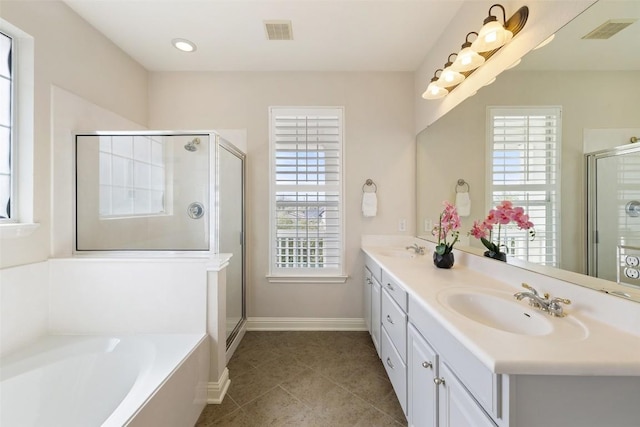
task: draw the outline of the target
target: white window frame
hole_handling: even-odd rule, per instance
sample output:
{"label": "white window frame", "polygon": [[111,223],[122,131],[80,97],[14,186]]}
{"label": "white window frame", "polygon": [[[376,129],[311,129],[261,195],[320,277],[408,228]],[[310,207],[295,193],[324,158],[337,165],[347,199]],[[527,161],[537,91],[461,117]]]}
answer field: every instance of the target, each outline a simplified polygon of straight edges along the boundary
{"label": "white window frame", "polygon": [[[104,183],[101,170],[99,184],[100,197],[99,218],[103,220],[122,219],[136,217],[148,217],[165,216],[169,214],[166,207],[167,195],[165,156],[164,151],[165,142],[152,135],[114,135],[99,136],[102,138],[109,138],[108,150],[103,150],[103,145],[101,140],[99,151],[99,156],[106,156],[110,158],[109,164],[111,169],[107,175],[109,180]],[[123,189],[131,193],[131,199],[135,199],[136,191],[163,192],[162,210],[150,210],[135,212],[135,208],[128,212],[118,213],[114,213],[113,209],[111,192],[115,188]],[[123,186],[114,184],[112,172],[114,167],[113,162],[117,157],[131,163],[131,184]],[[147,185],[142,185],[137,182],[136,178],[135,169],[137,164],[147,165],[151,168],[158,168],[162,170],[162,175],[160,181],[153,182],[153,174],[150,173]],[[112,147],[114,138],[130,138],[132,146],[130,154],[115,153]],[[150,160],[139,159],[135,153],[135,145],[141,139],[147,139],[150,145]],[[162,162],[154,162],[151,154],[152,150],[151,144],[159,144],[162,148]],[[107,189],[110,189],[110,202],[107,210],[102,204],[102,192]],[[103,167],[101,160],[100,167]],[[135,207],[135,200],[132,201]]]}
{"label": "white window frame", "polygon": [[[273,283],[345,283],[347,278],[345,272],[345,226],[344,203],[344,170],[345,160],[344,153],[345,140],[344,107],[269,107],[269,114],[269,183],[269,273],[266,278]],[[290,191],[296,185],[276,185],[276,150],[275,117],[284,116],[338,116],[340,133],[339,156],[340,163],[338,175],[339,183],[332,187],[332,191],[338,191],[339,239],[339,259],[337,268],[314,267],[300,268],[284,268],[276,266],[277,250],[277,243],[276,192],[281,191]],[[301,186],[299,191],[305,191]]]}
{"label": "white window frame", "polygon": [[13,38],[12,61],[13,70],[12,133],[12,164],[11,168],[13,190],[11,208],[12,212],[11,218],[0,222],[0,238],[15,238],[28,236],[38,228],[40,224],[34,223],[34,73],[34,38],[0,17],[0,31]]}
{"label": "white window frame", "polygon": [[[548,201],[544,206],[550,206],[546,209],[550,212],[545,223],[552,224],[555,231],[546,240],[546,248],[552,244],[555,253],[550,254],[542,262],[530,258],[526,255],[518,258],[523,260],[556,267],[560,266],[561,242],[561,163],[562,139],[562,106],[488,106],[486,115],[487,131],[486,141],[487,147],[486,151],[487,155],[486,162],[487,167],[486,180],[486,205],[491,209],[495,207],[494,191],[539,191],[554,192],[556,201]],[[554,169],[555,181],[551,183],[500,185],[495,185],[493,164],[494,160],[494,129],[493,120],[494,116],[511,116],[553,115],[557,117]],[[546,235],[533,218],[532,221],[537,232],[535,245],[539,243],[539,239]],[[508,232],[528,235],[526,230],[518,230],[512,222],[508,227],[514,230]],[[514,206],[522,206],[527,214],[527,206],[514,200]],[[529,244],[526,244],[528,253]],[[550,204],[555,203],[555,207]]]}

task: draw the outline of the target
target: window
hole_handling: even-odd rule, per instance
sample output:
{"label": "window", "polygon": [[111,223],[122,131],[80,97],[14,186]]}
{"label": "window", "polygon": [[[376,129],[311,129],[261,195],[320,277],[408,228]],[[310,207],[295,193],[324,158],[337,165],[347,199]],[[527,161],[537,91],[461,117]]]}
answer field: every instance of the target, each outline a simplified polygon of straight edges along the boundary
{"label": "window", "polygon": [[559,171],[561,136],[561,107],[488,107],[488,131],[490,179],[488,186],[490,205],[494,206],[503,200],[511,200],[515,206],[522,206],[534,224],[536,235],[533,241],[529,236],[527,230],[518,230],[514,224],[509,224],[501,242],[505,247],[506,252],[518,258],[536,263],[553,266],[558,266],[559,242],[559,210],[560,180]]}
{"label": "window", "polygon": [[28,34],[6,21],[0,18],[0,238],[12,238],[28,236],[40,226],[33,222],[34,218],[34,168],[33,164],[34,148],[34,39]]}
{"label": "window", "polygon": [[13,133],[14,124],[13,115],[14,82],[13,77],[14,76],[12,59],[13,53],[13,38],[1,32],[0,33],[0,221],[7,221],[12,219],[12,202],[14,199],[15,190],[14,165],[14,155],[15,151]]}
{"label": "window", "polygon": [[121,135],[116,136],[100,136],[99,153],[100,184],[99,211],[101,218],[117,218],[122,217],[159,215],[165,213],[164,201],[165,197],[165,176],[164,143],[160,137]]}
{"label": "window", "polygon": [[283,276],[297,281],[308,277],[312,281],[344,281],[343,270],[343,185],[342,178],[343,156],[343,108],[270,108],[270,139],[271,173],[270,210],[271,220],[270,277],[277,281],[283,280]]}

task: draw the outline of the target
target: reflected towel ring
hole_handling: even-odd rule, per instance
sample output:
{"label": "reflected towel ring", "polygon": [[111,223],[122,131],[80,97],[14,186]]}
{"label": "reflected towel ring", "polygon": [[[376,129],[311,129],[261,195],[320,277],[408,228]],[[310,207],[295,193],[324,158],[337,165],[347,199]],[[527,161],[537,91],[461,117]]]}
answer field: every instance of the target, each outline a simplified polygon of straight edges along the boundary
{"label": "reflected towel ring", "polygon": [[470,190],[470,185],[463,179],[458,179],[456,189],[455,187],[455,192],[458,193],[458,188],[466,186],[466,192],[469,192]]}
{"label": "reflected towel ring", "polygon": [[363,183],[362,189],[363,193],[367,192],[365,189],[365,187],[369,187],[373,186],[373,192],[376,193],[377,193],[377,185],[371,179],[367,179],[365,183],[364,185]]}

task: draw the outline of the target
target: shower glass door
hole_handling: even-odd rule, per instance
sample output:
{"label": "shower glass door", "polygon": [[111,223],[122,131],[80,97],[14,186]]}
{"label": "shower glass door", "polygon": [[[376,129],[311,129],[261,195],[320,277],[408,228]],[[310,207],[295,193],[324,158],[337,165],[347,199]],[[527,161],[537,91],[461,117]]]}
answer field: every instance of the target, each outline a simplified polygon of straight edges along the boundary
{"label": "shower glass door", "polygon": [[232,343],[240,328],[245,318],[244,277],[244,194],[244,155],[221,138],[218,147],[218,186],[219,208],[219,253],[233,253],[226,271],[226,339],[227,347]]}
{"label": "shower glass door", "polygon": [[587,155],[588,164],[589,202],[589,274],[603,279],[636,285],[636,280],[633,265],[636,256],[640,254],[640,146],[623,146],[616,149],[594,153]]}
{"label": "shower glass door", "polygon": [[76,251],[208,251],[210,247],[210,199],[210,134],[171,134],[156,132],[97,132],[93,134],[76,134]]}

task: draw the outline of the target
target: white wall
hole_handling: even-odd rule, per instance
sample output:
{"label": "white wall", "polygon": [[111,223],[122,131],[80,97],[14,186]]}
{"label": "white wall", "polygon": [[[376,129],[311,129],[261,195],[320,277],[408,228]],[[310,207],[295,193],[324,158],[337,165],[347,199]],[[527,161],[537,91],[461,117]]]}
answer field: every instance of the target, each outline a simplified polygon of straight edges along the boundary
{"label": "white wall", "polygon": [[46,334],[48,325],[48,262],[41,262],[19,267],[0,269],[0,357]]}
{"label": "white wall", "polygon": [[206,333],[207,309],[207,284],[206,259],[185,260],[181,259],[73,259],[50,259],[49,333],[105,334],[164,333]]}
{"label": "white wall", "polygon": [[[149,126],[181,129],[247,128],[247,224],[248,316],[253,317],[297,317],[360,318],[362,314],[362,258],[359,251],[361,234],[394,234],[398,232],[398,219],[407,219],[407,236],[415,233],[413,107],[412,103],[413,77],[412,73],[318,73],[314,72],[222,73],[151,73],[149,88]],[[346,284],[301,285],[268,283],[265,278],[268,271],[268,106],[345,106],[346,251],[347,273],[351,276]],[[361,187],[368,177],[378,184],[379,216],[367,220],[360,215]]]}
{"label": "white wall", "polygon": [[52,122],[52,85],[61,87],[137,123],[145,124],[147,117],[147,71],[134,61],[61,2],[55,1],[1,1],[0,3],[0,17],[33,36],[35,43],[35,58],[34,95],[35,99],[34,150],[34,220],[42,225],[30,236],[0,240],[0,268],[42,261],[50,255],[51,215],[51,194]]}
{"label": "white wall", "polygon": [[[572,71],[568,72],[538,71],[520,71],[516,68],[501,75],[495,83],[483,89],[433,124],[418,136],[419,189],[431,189],[418,195],[418,208],[420,217],[437,219],[441,200],[454,198],[455,180],[463,178],[470,183],[472,203],[471,217],[463,219],[463,230],[468,232],[474,220],[482,220],[486,215],[489,207],[485,206],[486,146],[486,106],[562,105],[561,199],[561,268],[584,273],[585,193],[583,135],[585,128],[634,128],[639,124],[640,75],[638,71],[616,72]],[[421,224],[417,234],[423,234]]]}

